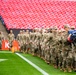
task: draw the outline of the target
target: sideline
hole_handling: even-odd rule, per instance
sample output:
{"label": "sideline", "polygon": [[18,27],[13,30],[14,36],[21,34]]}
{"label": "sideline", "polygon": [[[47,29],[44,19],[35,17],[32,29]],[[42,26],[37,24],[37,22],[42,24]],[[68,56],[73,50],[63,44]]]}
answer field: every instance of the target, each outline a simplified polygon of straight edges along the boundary
{"label": "sideline", "polygon": [[39,71],[44,75],[50,75],[47,73],[39,67],[27,59],[18,53],[16,53],[17,55],[27,62]]}
{"label": "sideline", "polygon": [[11,53],[13,52],[7,51],[0,51],[0,53]]}

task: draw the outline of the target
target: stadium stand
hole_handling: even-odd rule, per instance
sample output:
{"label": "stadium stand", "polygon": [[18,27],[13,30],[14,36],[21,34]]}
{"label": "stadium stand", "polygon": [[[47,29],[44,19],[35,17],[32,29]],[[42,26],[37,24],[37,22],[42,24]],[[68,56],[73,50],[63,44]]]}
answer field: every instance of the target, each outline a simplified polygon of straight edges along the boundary
{"label": "stadium stand", "polygon": [[67,1],[69,0],[65,1],[66,0],[62,1],[64,0],[31,0],[33,1],[29,0],[0,0],[0,13],[5,23],[5,25],[8,30],[13,29],[26,29],[41,28],[47,28],[51,27],[56,26],[60,29],[64,27],[62,26],[65,24],[75,25],[76,27],[76,2],[74,1]]}

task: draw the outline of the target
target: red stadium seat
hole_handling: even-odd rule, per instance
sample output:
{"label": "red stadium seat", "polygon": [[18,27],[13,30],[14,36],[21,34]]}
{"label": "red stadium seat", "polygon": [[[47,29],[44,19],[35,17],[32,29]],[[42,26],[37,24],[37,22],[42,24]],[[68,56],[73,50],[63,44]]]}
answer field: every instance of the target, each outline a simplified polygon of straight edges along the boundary
{"label": "red stadium seat", "polygon": [[2,16],[5,22],[6,26],[8,29],[13,28],[22,28],[20,29],[25,28],[25,29],[28,28],[38,28],[47,27],[47,28],[52,26],[56,26],[60,28],[62,28],[64,24],[76,25],[76,2],[72,1],[59,1],[55,0],[57,1],[45,0],[33,0],[35,1],[28,0],[30,1],[24,0],[7,0],[5,3],[4,0],[0,2],[0,13]]}

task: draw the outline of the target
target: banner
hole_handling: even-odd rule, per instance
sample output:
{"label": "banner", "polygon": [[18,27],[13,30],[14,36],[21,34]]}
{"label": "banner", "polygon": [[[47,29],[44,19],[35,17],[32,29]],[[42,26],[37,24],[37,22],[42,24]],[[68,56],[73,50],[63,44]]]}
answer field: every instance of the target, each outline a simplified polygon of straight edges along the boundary
{"label": "banner", "polygon": [[8,40],[2,40],[2,50],[9,50],[9,44]]}

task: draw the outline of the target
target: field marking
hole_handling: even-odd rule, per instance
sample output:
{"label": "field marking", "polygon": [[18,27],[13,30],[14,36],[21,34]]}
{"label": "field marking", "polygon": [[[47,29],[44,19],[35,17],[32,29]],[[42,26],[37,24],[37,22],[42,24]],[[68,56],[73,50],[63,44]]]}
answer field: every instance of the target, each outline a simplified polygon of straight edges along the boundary
{"label": "field marking", "polygon": [[0,62],[8,60],[9,59],[0,59]]}
{"label": "field marking", "polygon": [[0,53],[13,53],[11,52],[10,52],[0,51]]}
{"label": "field marking", "polygon": [[16,53],[17,55],[27,62],[39,71],[44,75],[50,75],[47,73],[39,67],[27,59],[18,53]]}

